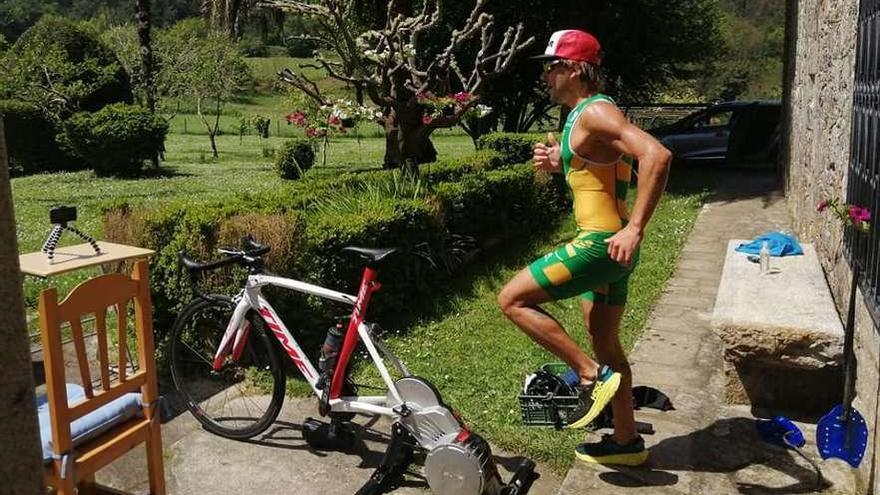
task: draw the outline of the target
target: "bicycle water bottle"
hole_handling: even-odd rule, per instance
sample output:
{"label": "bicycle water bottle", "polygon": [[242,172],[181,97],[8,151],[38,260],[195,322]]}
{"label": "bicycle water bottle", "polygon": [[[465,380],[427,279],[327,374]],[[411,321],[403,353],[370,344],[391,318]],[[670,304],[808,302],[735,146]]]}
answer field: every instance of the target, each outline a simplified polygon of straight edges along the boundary
{"label": "bicycle water bottle", "polygon": [[322,346],[318,363],[318,367],[320,372],[327,377],[331,377],[335,368],[343,337],[342,324],[338,324],[329,328],[324,342]]}

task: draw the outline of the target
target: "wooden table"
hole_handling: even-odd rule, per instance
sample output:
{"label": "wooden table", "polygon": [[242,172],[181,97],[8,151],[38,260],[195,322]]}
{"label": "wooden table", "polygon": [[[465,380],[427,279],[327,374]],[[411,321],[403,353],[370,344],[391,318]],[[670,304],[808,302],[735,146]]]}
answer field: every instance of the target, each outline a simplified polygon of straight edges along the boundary
{"label": "wooden table", "polygon": [[108,242],[98,241],[101,254],[96,254],[90,244],[86,243],[56,248],[54,255],[54,259],[51,264],[45,252],[34,252],[20,255],[19,259],[21,271],[26,274],[44,278],[76,270],[104,264],[148,257],[154,254],[153,250]]}

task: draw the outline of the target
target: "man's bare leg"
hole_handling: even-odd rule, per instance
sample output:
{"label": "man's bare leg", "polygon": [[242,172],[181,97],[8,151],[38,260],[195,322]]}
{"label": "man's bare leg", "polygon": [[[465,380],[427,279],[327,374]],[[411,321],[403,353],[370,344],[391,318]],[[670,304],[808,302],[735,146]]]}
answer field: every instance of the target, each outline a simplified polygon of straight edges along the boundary
{"label": "man's bare leg", "polygon": [[551,300],[550,296],[539,286],[527,268],[522,270],[509,281],[498,295],[498,303],[505,316],[515,324],[532,339],[546,349],[566,362],[580,377],[582,383],[595,382],[598,372],[598,363],[587,356],[574,340],[570,338],[561,325],[555,318],[537,305]]}
{"label": "man's bare leg", "polygon": [[621,373],[621,382],[617,393],[611,402],[613,412],[614,430],[613,440],[620,445],[626,445],[638,436],[635,423],[632,399],[632,372],[619,338],[620,323],[624,312],[624,306],[608,305],[604,303],[594,303],[581,298],[581,303],[586,327],[597,359],[601,363],[609,366],[617,372]]}

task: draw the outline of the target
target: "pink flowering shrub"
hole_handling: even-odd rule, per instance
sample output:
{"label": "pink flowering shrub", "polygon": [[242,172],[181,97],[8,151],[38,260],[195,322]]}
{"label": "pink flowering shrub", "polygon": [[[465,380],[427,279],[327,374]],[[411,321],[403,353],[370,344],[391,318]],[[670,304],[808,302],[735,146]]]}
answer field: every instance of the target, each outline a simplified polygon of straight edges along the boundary
{"label": "pink flowering shrub", "polygon": [[841,203],[837,198],[832,198],[821,201],[817,206],[817,211],[822,212],[829,210],[835,214],[844,226],[851,225],[858,231],[866,232],[870,230],[871,213],[869,209],[858,205]]}
{"label": "pink flowering shrub", "polygon": [[418,102],[425,108],[425,112],[422,118],[422,124],[428,125],[441,116],[456,114],[466,107],[469,107],[466,111],[464,116],[472,115],[479,117],[483,117],[489,114],[493,110],[489,107],[481,104],[472,105],[477,100],[477,96],[471,93],[463,91],[444,96],[437,96],[430,92],[421,92],[416,95]]}
{"label": "pink flowering shrub", "polygon": [[376,109],[360,105],[347,99],[338,99],[330,104],[312,108],[308,110],[296,110],[287,115],[286,119],[288,123],[304,129],[306,137],[312,139],[328,137],[331,133],[346,134],[352,128],[362,121],[375,120],[383,115]]}

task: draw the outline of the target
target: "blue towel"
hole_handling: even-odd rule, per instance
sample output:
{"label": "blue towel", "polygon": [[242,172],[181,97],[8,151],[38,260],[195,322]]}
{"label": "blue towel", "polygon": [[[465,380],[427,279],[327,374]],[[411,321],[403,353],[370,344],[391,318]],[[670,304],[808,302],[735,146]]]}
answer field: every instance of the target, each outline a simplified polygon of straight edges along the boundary
{"label": "blue towel", "polygon": [[770,232],[759,236],[750,242],[741,244],[734,250],[748,254],[759,254],[763,242],[767,241],[771,256],[785,256],[802,255],[803,251],[796,238],[780,232]]}

